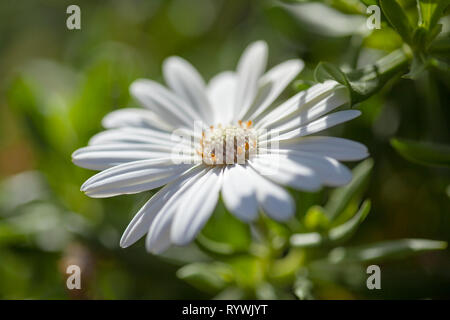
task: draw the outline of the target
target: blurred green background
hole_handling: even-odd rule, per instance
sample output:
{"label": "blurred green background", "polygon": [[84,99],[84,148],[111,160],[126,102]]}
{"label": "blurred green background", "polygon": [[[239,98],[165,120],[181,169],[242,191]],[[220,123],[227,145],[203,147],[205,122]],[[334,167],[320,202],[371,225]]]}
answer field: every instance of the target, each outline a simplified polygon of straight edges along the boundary
{"label": "blurred green background", "polygon": [[[107,113],[118,108],[138,105],[129,97],[128,88],[133,79],[144,77],[162,81],[161,63],[169,55],[179,55],[192,62],[207,80],[220,71],[234,68],[243,49],[254,40],[263,39],[269,43],[269,65],[273,66],[289,58],[301,57],[307,66],[286,94],[291,94],[313,79],[313,70],[320,61],[328,61],[347,69],[364,65],[402,46],[401,38],[383,23],[381,29],[372,32],[360,27],[365,25],[365,8],[360,1],[324,1],[341,10],[331,26],[322,12],[275,1],[226,0],[72,1],[50,0],[0,1],[0,298],[5,299],[182,299],[213,298],[214,290],[204,291],[177,278],[177,269],[186,262],[204,260],[206,256],[193,246],[185,250],[175,248],[162,258],[147,254],[142,241],[128,249],[119,249],[119,239],[128,222],[153,192],[107,199],[90,199],[78,190],[80,186],[93,172],[75,167],[71,162],[71,152],[86,144],[90,136],[101,130],[101,119]],[[372,175],[364,197],[372,200],[371,214],[349,243],[355,245],[400,238],[423,238],[450,241],[449,169],[428,167],[410,163],[395,152],[388,141],[393,137],[449,143],[450,73],[434,68],[415,80],[393,79],[380,92],[358,106],[364,114],[355,120],[331,130],[331,134],[359,141],[367,145],[374,161]],[[320,299],[405,298],[450,298],[450,254],[448,250],[382,263],[382,290],[369,291],[365,286],[365,269],[358,273],[348,268],[320,271],[334,279],[317,283],[315,296]],[[329,194],[329,189],[316,194],[296,193],[300,218],[309,204],[323,204]],[[77,263],[82,269],[82,290],[67,291],[65,267]],[[66,9],[72,3],[81,7],[81,30],[68,30]],[[242,269],[248,268],[253,277],[259,265],[248,265],[241,261]],[[416,1],[403,1],[404,6],[414,11]],[[445,34],[450,29],[448,16],[443,18]],[[220,216],[224,208],[219,205],[215,216]],[[234,221],[238,229],[247,228]]]}

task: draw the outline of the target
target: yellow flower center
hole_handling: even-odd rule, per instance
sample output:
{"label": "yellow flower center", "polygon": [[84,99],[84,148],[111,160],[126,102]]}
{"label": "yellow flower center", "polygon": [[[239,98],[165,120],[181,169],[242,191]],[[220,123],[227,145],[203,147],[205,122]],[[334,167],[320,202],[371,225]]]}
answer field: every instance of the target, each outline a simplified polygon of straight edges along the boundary
{"label": "yellow flower center", "polygon": [[210,165],[239,164],[243,164],[255,154],[257,153],[257,136],[255,131],[252,127],[252,122],[250,121],[243,123],[242,121],[238,121],[238,125],[229,125],[225,126],[219,125],[215,127],[211,126],[209,130],[204,130],[202,133],[202,137],[200,140],[200,146],[197,151],[205,164]]}

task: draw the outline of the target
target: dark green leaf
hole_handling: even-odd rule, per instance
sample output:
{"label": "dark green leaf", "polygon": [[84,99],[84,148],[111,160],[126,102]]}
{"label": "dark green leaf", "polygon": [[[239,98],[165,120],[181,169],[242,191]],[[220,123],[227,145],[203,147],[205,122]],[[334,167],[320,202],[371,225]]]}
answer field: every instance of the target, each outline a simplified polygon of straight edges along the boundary
{"label": "dark green leaf", "polygon": [[402,139],[391,139],[391,145],[395,148],[397,152],[410,161],[424,165],[435,166],[441,166],[450,167],[450,146],[446,145],[422,142],[411,141]]}
{"label": "dark green leaf", "polygon": [[398,4],[396,0],[379,0],[379,3],[383,12],[383,13],[389,22],[393,27],[400,35],[406,43],[411,44],[412,40],[413,28],[410,23],[402,7]]}

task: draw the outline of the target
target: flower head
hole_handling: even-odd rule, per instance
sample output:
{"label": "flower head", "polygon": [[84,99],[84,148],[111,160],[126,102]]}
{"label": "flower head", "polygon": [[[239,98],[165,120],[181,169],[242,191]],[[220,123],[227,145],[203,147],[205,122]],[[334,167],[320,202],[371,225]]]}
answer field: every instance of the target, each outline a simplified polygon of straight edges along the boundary
{"label": "flower head", "polygon": [[[267,57],[267,44],[259,41],[250,45],[244,52],[238,64],[236,72],[228,71],[220,73],[206,84],[198,72],[186,61],[178,57],[167,58],[163,66],[163,74],[169,89],[151,80],[137,80],[130,86],[131,93],[145,109],[121,109],[106,115],[102,123],[107,130],[94,136],[88,146],[73,152],[73,162],[80,167],[102,171],[86,181],[81,188],[88,196],[100,198],[141,192],[162,187],[139,211],[125,230],[120,243],[122,247],[130,246],[147,233],[146,246],[150,252],[160,253],[172,244],[184,245],[192,241],[210,217],[221,194],[226,207],[237,217],[246,222],[256,219],[260,209],[272,218],[281,221],[289,220],[295,210],[291,196],[282,186],[289,186],[301,190],[314,191],[323,186],[340,186],[351,181],[351,171],[337,161],[359,160],[368,156],[367,150],[362,144],[345,139],[311,135],[356,117],[361,113],[353,109],[329,113],[349,101],[345,88],[333,81],[318,84],[297,94],[274,108],[275,100],[303,68],[302,60],[290,60],[280,64],[265,72]],[[174,139],[173,131],[182,132],[188,139]]]}

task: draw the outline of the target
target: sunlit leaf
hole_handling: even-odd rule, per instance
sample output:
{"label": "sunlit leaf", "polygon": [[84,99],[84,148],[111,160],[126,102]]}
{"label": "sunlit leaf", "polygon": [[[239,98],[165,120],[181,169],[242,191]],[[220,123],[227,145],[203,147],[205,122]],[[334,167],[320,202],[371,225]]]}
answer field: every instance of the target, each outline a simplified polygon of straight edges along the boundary
{"label": "sunlit leaf", "polygon": [[327,228],[329,226],[330,222],[329,217],[328,218],[326,211],[321,207],[316,205],[311,207],[310,208],[305,215],[304,220],[304,224],[307,229],[312,230],[323,230]]}
{"label": "sunlit leaf", "polygon": [[357,229],[357,228],[364,220],[367,216],[371,208],[371,204],[369,200],[366,200],[361,206],[358,212],[350,219],[344,223],[338,226],[331,229],[328,234],[328,239],[333,242],[344,241],[351,237]]}
{"label": "sunlit leaf", "polygon": [[419,25],[424,27],[429,30],[435,27],[439,19],[442,15],[445,9],[449,4],[448,0],[417,0],[418,5],[419,17]]}
{"label": "sunlit leaf", "polygon": [[374,244],[348,248],[339,247],[331,251],[328,257],[328,260],[333,263],[350,262],[370,262],[387,259],[396,258],[401,258],[427,251],[442,250],[447,247],[447,242],[439,241],[420,239],[403,239],[399,240],[387,241]]}

